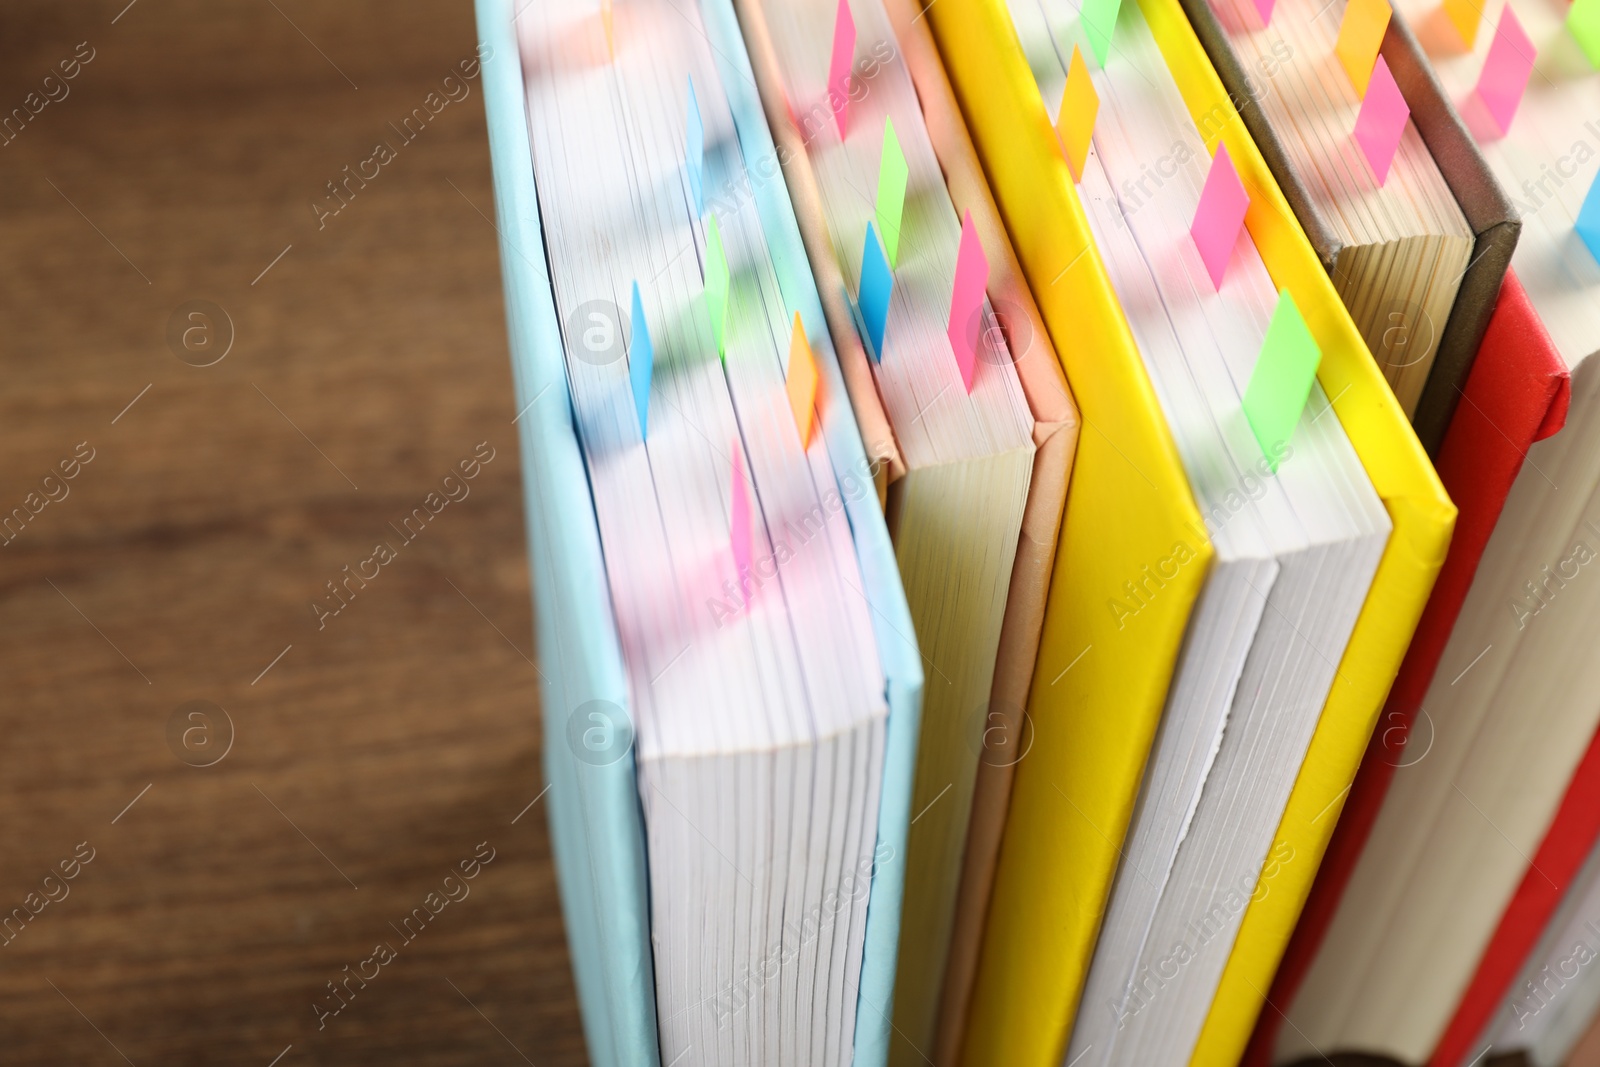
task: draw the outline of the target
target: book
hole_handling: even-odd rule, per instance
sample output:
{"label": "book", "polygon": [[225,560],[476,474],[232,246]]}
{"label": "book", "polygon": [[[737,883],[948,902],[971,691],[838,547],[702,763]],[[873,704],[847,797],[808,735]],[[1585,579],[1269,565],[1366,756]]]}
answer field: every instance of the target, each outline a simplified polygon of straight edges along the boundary
{"label": "book", "polygon": [[[1324,792],[1325,782],[1350,777],[1399,656],[1392,643],[1409,635],[1448,538],[1453,513],[1400,413],[1241,127],[1221,130],[1251,198],[1247,224],[1273,282],[1296,294],[1324,354],[1318,376],[1395,529],[1338,670],[1351,684],[1335,685],[1285,807],[1276,835],[1309,862],[1275,871],[1270,894],[1249,904],[1206,1022],[1210,1027],[1224,995],[1236,1000],[1241,963],[1251,969],[1280,948],[1309,878],[1325,838],[1311,821],[1344,787]],[[1061,1058],[1132,806],[1117,809],[1107,802],[1137,797],[1143,761],[1113,777],[1093,765],[1101,751],[1126,752],[1108,743],[1106,721],[1116,720],[1108,690],[1084,692],[1078,714],[1048,720],[1038,706],[1047,667],[1043,653],[1035,682],[1036,753],[1019,766],[964,1047],[964,1062],[1046,1062]],[[1086,245],[1070,171],[1008,12],[998,4],[969,4],[927,11],[997,196],[1048,322],[1053,308],[1049,294],[1074,273],[1073,256]],[[1195,125],[1214,142],[1223,94],[1176,6],[1143,4],[1143,12]],[[1083,451],[1097,428],[1096,411],[1059,328],[1056,336],[1084,416]],[[1345,408],[1346,386],[1362,394],[1360,406]],[[1116,815],[1097,824],[1086,804]],[[1094,791],[1059,792],[1083,779]],[[1394,551],[1397,543],[1426,548],[1421,554]],[[1081,838],[1063,839],[1085,822],[1092,825]]]}
{"label": "book", "polygon": [[[587,1040],[595,1063],[668,1063],[692,1039],[711,1062],[736,1062],[756,1048],[818,1062],[883,1063],[888,1027],[861,1005],[890,998],[922,672],[881,513],[782,183],[752,182],[745,160],[775,159],[730,9],[687,22],[667,3],[521,11],[515,29],[509,0],[479,0],[486,94],[534,565],[552,838]],[[714,149],[704,174],[740,193],[718,224],[692,216],[691,92]],[[784,380],[796,360],[791,309],[816,356],[815,432],[809,434]],[[604,181],[571,182],[556,164],[565,135],[583,139],[591,160],[626,151],[636,167],[606,168]],[[614,308],[635,272],[651,283],[653,311],[628,321]],[[785,513],[814,523],[791,559],[771,543]],[[642,406],[632,365],[648,356],[661,372]],[[738,602],[740,618],[721,626],[708,602],[719,594]],[[576,126],[541,119],[591,107],[590,93],[607,103]],[[785,807],[813,830],[776,830]],[[771,569],[782,587],[739,593]],[[693,638],[676,660],[660,642]],[[718,253],[735,266],[721,290]],[[820,783],[815,812],[806,802],[813,777]],[[586,306],[597,289],[608,305]]]}
{"label": "book", "polygon": [[[1587,357],[1600,345],[1600,267],[1580,235],[1581,211],[1597,170],[1583,101],[1597,76],[1558,13],[1532,4],[1489,5],[1468,51],[1460,31],[1424,5],[1401,4],[1499,181],[1516,197],[1523,224],[1512,266],[1571,375],[1571,399],[1564,432],[1530,447],[1423,704],[1437,738],[1428,758],[1396,775],[1297,997],[1272,1052],[1279,1063],[1307,1055],[1306,1041],[1328,1052],[1353,1047],[1414,1064],[1428,1059],[1440,1044],[1542,841],[1547,839],[1598,723],[1585,627],[1600,606],[1580,563],[1600,542],[1586,524],[1600,473],[1596,448],[1595,362]],[[1497,46],[1525,64],[1526,91],[1509,116],[1485,103],[1482,76]],[[1405,1012],[1383,999],[1404,989]]]}
{"label": "book", "polygon": [[[1227,89],[1230,103],[1239,112],[1408,414],[1428,454],[1436,456],[1482,338],[1519,231],[1517,215],[1434,76],[1404,18],[1390,18],[1361,57],[1368,71],[1380,55],[1410,113],[1388,180],[1377,182],[1351,135],[1364,94],[1333,58],[1348,11],[1358,3],[1291,0],[1265,7],[1271,19],[1264,25],[1255,5],[1237,0],[1184,0],[1185,9]],[[1370,5],[1387,16],[1387,5]]]}
{"label": "book", "polygon": [[[1395,773],[1415,760],[1426,758],[1432,735],[1432,719],[1416,720],[1485,548],[1529,447],[1562,428],[1570,395],[1570,380],[1564,365],[1514,272],[1510,271],[1438,459],[1440,478],[1461,511],[1450,551],[1384,708],[1311,893],[1267,998],[1272,1005],[1290,1004],[1317,949]],[[1243,1062],[1251,1067],[1267,1067],[1283,1018],[1280,1012],[1263,1010]]]}
{"label": "book", "polygon": [[884,0],[913,83],[931,139],[957,210],[971,213],[986,249],[994,249],[989,289],[999,323],[1008,335],[1020,380],[1034,416],[1035,464],[1008,594],[994,677],[983,728],[954,920],[937,1015],[939,1027],[931,1050],[936,1061],[953,1060],[960,1039],[958,1026],[973,980],[1016,766],[1031,748],[1032,729],[1025,710],[1037,657],[1079,427],[1078,417],[1056,352],[1010,242],[920,4],[914,0]]}
{"label": "book", "polygon": [[[1081,430],[1027,712],[1033,742],[1016,769],[972,1001],[976,1012],[998,973],[1018,976],[995,1009],[1020,1024],[1016,1038],[1050,1034],[1029,1053],[1059,1052],[1068,1010],[1062,995],[1073,965],[1086,966],[1173,669],[1199,587],[1215,555],[1167,424],[1090,235],[1066,162],[1000,5],[933,5],[921,19],[930,24],[985,172],[1080,409]],[[1136,613],[1120,618],[1106,606],[1127,594],[1122,584],[1164,559],[1171,577]],[[1009,883],[1051,885],[1049,924],[1032,923],[1045,900],[1027,901],[1028,915],[1010,915],[1018,900]],[[960,1039],[965,1062],[1019,1062],[1020,1049],[972,1051],[971,1033]],[[1044,947],[994,935],[999,917],[1008,917],[1046,942]],[[1174,572],[1170,562],[1180,541],[1192,553]]]}
{"label": "book", "polygon": [[[1064,1061],[1092,1065],[1181,1062],[1197,1037],[1246,904],[1275,845],[1272,838],[1390,531],[1389,521],[1352,447],[1314,382],[1293,413],[1283,439],[1265,437],[1242,417],[1261,365],[1273,359],[1273,325],[1293,299],[1280,296],[1251,241],[1237,239],[1242,212],[1234,217],[1220,288],[1189,223],[1198,228],[1217,169],[1233,172],[1225,147],[1212,158],[1138,7],[1120,11],[1104,64],[1091,77],[1100,105],[1079,186],[1094,235],[1176,438],[1218,556],[1192,618],[1128,833]],[[1089,8],[1066,1],[1009,5],[1017,34],[1044,101],[1066,100],[1073,59],[1093,47],[1076,32]],[[1160,180],[1138,184],[1152,169]],[[1065,101],[1056,127],[1066,127]]]}
{"label": "book", "polygon": [[[741,0],[738,10],[769,117],[795,149],[782,160],[836,339],[849,352],[858,336],[875,391],[851,397],[855,407],[881,407],[903,466],[887,483],[887,511],[918,638],[930,667],[906,864],[905,925],[918,935],[902,940],[896,981],[891,1062],[901,1062],[931,1044],[978,774],[987,752],[978,740],[1005,726],[990,706],[1010,590],[1018,585],[1016,552],[1030,499],[1050,535],[1058,524],[1067,481],[1060,447],[1054,447],[1046,486],[1033,485],[1039,442],[1049,442],[1073,418],[1064,381],[1046,345],[1035,351],[1025,319],[1008,334],[983,296],[1009,249],[979,176],[969,164],[962,205],[945,178],[953,148],[935,146],[929,120],[889,14],[877,0],[841,5],[823,0],[775,5]],[[1036,552],[1020,581],[1029,591],[1015,607],[1033,616],[1032,632],[1013,624],[1009,687],[1015,691],[1032,670],[1041,596],[1031,588],[1048,556]],[[879,242],[893,287],[884,327],[872,322],[868,283]],[[978,305],[959,311],[966,262],[979,263]],[[828,96],[842,58],[853,74],[842,82],[844,100]],[[1027,292],[1015,279],[1008,288],[1014,298]],[[1012,337],[1029,346],[1013,353]]]}

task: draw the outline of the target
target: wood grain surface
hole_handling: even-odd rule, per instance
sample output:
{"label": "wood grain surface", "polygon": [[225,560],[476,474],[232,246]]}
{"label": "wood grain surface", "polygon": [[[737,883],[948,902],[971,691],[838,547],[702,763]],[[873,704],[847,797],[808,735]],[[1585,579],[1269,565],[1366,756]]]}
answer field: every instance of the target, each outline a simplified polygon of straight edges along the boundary
{"label": "wood grain surface", "polygon": [[[537,694],[519,471],[481,92],[459,69],[477,45],[469,0],[106,0],[5,0],[0,15],[0,245],[0,518],[0,754],[0,955],[0,1064],[576,1064],[584,1059],[540,796]],[[395,530],[482,443],[494,456],[409,542]],[[312,605],[382,542],[395,557],[320,625]],[[393,155],[369,181],[350,183],[337,216],[327,190],[384,142]],[[394,957],[336,1001],[326,985],[362,969],[381,943]],[[423,906],[431,920],[408,939],[401,920]],[[419,106],[426,120],[408,140],[396,128]],[[178,710],[192,700],[216,705],[206,720]],[[493,851],[469,883],[457,865]]]}

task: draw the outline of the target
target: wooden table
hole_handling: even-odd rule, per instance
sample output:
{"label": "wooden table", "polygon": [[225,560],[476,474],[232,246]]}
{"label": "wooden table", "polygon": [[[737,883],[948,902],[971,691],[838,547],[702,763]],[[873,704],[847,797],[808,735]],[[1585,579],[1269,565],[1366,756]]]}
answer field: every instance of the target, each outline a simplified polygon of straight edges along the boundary
{"label": "wooden table", "polygon": [[[0,513],[13,517],[0,546],[0,910],[24,909],[0,939],[0,1064],[569,1064],[584,1060],[542,809],[535,674],[521,488],[480,88],[457,69],[476,47],[469,2],[262,0],[7,0],[0,8],[0,110],[39,108],[0,139],[0,278]],[[494,456],[410,542],[395,529],[479,445]],[[313,606],[383,541],[396,556],[321,624]],[[382,942],[395,958],[337,1002],[326,985],[361,969]],[[372,178],[348,182],[337,216],[327,187],[372,157],[379,141],[393,152]],[[460,895],[408,941],[401,920],[445,889]],[[471,882],[445,881],[460,862],[493,851]],[[408,141],[396,129],[417,107],[427,120]],[[214,704],[208,718],[188,718],[190,700]]]}

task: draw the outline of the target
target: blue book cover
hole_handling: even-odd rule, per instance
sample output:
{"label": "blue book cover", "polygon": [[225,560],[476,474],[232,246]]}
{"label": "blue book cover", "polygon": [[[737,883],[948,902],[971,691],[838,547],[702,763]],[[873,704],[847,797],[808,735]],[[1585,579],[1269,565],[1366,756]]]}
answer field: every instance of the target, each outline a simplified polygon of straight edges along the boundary
{"label": "blue book cover", "polygon": [[[511,0],[476,0],[511,356],[514,370],[541,675],[547,805],[567,933],[590,1058],[603,1067],[659,1064],[644,827],[631,751],[628,690],[585,464],[574,427],[561,336],[545,259]],[[854,1063],[874,1067],[886,1063],[903,885],[904,857],[923,685],[920,657],[884,518],[872,494],[842,492],[838,493],[849,521],[884,676],[889,713],[874,869],[858,998]],[[712,43],[784,301],[802,317],[827,395],[847,396],[734,14],[729,0],[705,0],[701,13]],[[847,403],[822,404],[819,423],[839,483],[871,468]]]}

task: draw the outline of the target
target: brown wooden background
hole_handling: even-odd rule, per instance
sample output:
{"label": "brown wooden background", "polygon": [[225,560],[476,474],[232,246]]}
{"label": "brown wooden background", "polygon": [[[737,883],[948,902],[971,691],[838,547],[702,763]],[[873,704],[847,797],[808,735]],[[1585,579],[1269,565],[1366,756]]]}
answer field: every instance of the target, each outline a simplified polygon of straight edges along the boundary
{"label": "brown wooden background", "polygon": [[[476,47],[469,0],[105,0],[6,0],[0,7],[0,113],[8,114],[84,41],[95,56],[0,154],[0,513],[22,505],[58,462],[87,440],[96,458],[0,552],[0,913],[9,913],[85,840],[96,857],[0,954],[0,1063],[145,1064],[445,1064],[569,1064],[583,1059],[541,805],[512,822],[542,790],[522,501],[480,89],[448,106],[320,232],[310,206],[347,164],[355,166]],[[481,440],[498,451],[462,503],[453,503],[320,633],[309,606],[344,564],[356,564]],[[497,858],[320,1033],[312,1005],[346,964],[354,967],[482,841]],[[168,746],[166,726],[178,704],[199,698],[222,706],[233,723],[233,747],[211,768],[188,767]],[[174,308],[198,298],[225,308],[235,339],[222,362],[200,369],[178,359],[166,338]]]}

